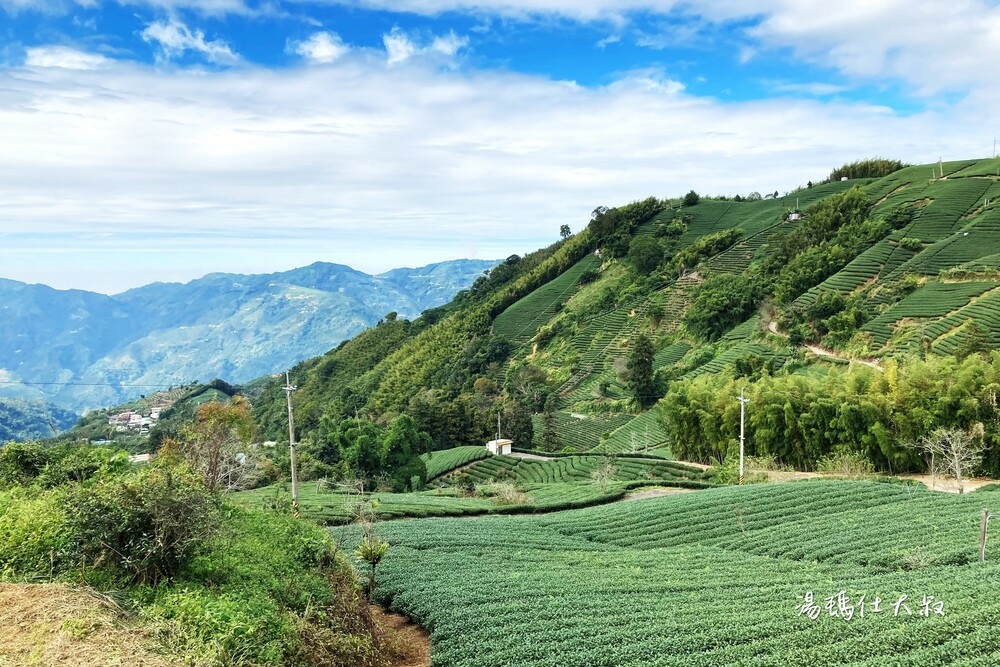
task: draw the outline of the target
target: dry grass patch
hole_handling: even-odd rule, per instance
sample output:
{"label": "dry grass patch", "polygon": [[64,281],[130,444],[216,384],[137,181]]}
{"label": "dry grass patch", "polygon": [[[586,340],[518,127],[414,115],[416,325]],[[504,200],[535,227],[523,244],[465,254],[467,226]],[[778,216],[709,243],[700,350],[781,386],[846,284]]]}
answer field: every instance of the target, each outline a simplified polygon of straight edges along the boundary
{"label": "dry grass patch", "polygon": [[113,603],[83,589],[77,589],[61,584],[0,584],[0,667],[36,667],[60,665],[72,665],[76,667],[166,667],[181,664],[166,656],[154,653],[155,643],[142,629],[131,626]]}

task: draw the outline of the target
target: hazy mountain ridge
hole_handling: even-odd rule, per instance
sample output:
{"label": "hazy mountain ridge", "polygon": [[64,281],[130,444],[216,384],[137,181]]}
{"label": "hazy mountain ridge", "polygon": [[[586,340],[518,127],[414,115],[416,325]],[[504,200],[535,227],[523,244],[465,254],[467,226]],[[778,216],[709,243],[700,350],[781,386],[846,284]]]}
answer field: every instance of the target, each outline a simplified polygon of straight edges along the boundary
{"label": "hazy mountain ridge", "polygon": [[391,310],[411,319],[425,310],[445,303],[497,262],[484,260],[458,260],[414,268],[397,269],[380,275],[370,275],[342,265],[319,262],[292,271],[253,275],[214,273],[188,283],[155,283],[110,296],[79,290],[64,290],[0,279],[0,368],[1,381],[27,383],[0,385],[0,395],[48,401],[77,410],[115,404],[154,387],[111,387],[100,384],[169,385],[219,376],[236,383],[276,371],[323,352],[372,325]]}

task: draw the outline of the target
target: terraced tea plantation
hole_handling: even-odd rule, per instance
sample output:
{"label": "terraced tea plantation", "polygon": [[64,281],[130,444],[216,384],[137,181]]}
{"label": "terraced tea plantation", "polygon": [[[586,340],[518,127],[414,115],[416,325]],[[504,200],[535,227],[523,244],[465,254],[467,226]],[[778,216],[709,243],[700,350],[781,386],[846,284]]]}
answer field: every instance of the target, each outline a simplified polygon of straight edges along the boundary
{"label": "terraced tea plantation", "polygon": [[618,481],[631,481],[675,485],[690,488],[703,488],[710,485],[701,470],[671,461],[654,458],[645,458],[622,456],[613,459],[600,455],[557,457],[547,461],[522,459],[508,456],[492,456],[464,469],[463,473],[477,482],[487,482],[495,480],[513,481],[528,484],[547,484],[559,482],[590,481],[597,470],[606,465],[610,466],[613,471],[611,478]]}
{"label": "terraced tea plantation", "polygon": [[994,629],[1000,613],[1000,541],[990,545],[985,566],[977,562],[980,508],[1000,506],[1000,492],[982,492],[965,496],[935,493],[919,487],[869,482],[809,481],[752,487],[728,487],[541,516],[395,522],[380,526],[380,534],[392,544],[377,573],[376,600],[408,615],[431,631],[432,664],[438,667],[536,667],[754,665],[1000,665],[1000,639]]}
{"label": "terraced tea plantation", "polygon": [[[613,415],[594,416],[576,415],[560,411],[555,414],[555,424],[560,448],[573,448],[569,451],[585,452],[597,448],[603,438],[608,436],[622,426],[632,420],[633,415]],[[541,443],[542,427],[542,418],[540,414],[535,420],[534,429],[536,447]]]}
{"label": "terraced tea plantation", "polygon": [[[484,495],[464,495],[456,489],[445,488],[415,493],[374,492],[363,496],[340,489],[321,489],[314,482],[300,486],[300,509],[303,517],[325,525],[340,525],[352,522],[356,517],[359,503],[374,504],[379,519],[417,518],[548,512],[612,502],[621,499],[630,490],[651,484],[647,481],[609,482],[604,488],[592,481],[568,483],[524,484],[519,486],[519,495],[510,502],[492,495],[491,488],[484,488]],[[287,502],[289,489],[278,485],[234,494],[235,500],[254,507],[273,507],[281,499]]]}
{"label": "terraced tea plantation", "polygon": [[589,271],[596,271],[600,266],[600,259],[591,255],[584,258],[559,276],[506,309],[495,321],[496,332],[515,345],[523,343],[535,335],[539,328],[554,315],[562,304],[572,296],[577,287],[581,275]]}
{"label": "terraced tea plantation", "polygon": [[887,343],[897,323],[905,319],[918,319],[926,321],[939,319],[966,306],[971,300],[997,287],[999,283],[989,282],[971,282],[949,283],[931,282],[908,296],[865,325],[863,329],[871,334],[875,343],[881,347]]}
{"label": "terraced tea plantation", "polygon": [[466,465],[475,461],[487,458],[490,454],[484,446],[463,446],[432,452],[421,455],[426,467],[428,480],[432,480],[459,467]]}

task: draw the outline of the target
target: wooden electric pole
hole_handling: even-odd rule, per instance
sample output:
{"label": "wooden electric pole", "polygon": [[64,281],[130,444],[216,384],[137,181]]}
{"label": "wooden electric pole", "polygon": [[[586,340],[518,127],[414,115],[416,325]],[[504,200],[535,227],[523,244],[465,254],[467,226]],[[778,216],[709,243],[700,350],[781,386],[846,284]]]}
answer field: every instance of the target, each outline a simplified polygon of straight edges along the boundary
{"label": "wooden electric pole", "polygon": [[744,397],[744,390],[742,387],[739,399],[741,405],[740,408],[740,432],[739,469],[739,485],[744,485],[744,454],[745,450],[744,443],[745,439],[744,434],[745,412],[745,405],[750,400]]}
{"label": "wooden electric pole", "polygon": [[291,487],[293,516],[299,517],[298,487],[297,478],[296,455],[296,450],[292,402],[291,398],[292,394],[298,387],[291,385],[288,371],[286,371],[286,385],[284,388],[286,392],[288,417],[290,457]]}

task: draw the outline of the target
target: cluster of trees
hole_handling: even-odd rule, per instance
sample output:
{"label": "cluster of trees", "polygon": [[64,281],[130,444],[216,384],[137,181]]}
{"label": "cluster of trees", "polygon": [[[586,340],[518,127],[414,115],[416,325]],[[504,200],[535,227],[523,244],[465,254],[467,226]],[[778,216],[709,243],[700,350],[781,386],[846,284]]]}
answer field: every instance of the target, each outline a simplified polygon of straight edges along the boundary
{"label": "cluster of trees", "polygon": [[342,473],[358,478],[367,486],[372,487],[384,480],[390,484],[394,491],[421,490],[426,480],[426,467],[420,455],[431,450],[432,442],[429,434],[418,429],[416,421],[410,416],[404,414],[395,418],[386,429],[373,422],[361,419],[345,420],[335,423],[325,422],[322,440],[316,452],[321,462],[333,466],[341,464]]}
{"label": "cluster of trees", "polygon": [[993,351],[988,358],[975,353],[962,360],[953,357],[913,358],[886,361],[883,373],[865,366],[834,368],[823,374],[763,374],[755,380],[703,376],[673,383],[660,405],[662,423],[672,437],[674,453],[680,458],[708,463],[712,458],[723,459],[731,452],[739,432],[739,404],[736,399],[742,387],[750,401],[747,407],[748,454],[771,457],[800,469],[809,469],[827,455],[846,451],[863,455],[879,469],[890,473],[925,470],[929,463],[913,445],[940,428],[971,430],[978,424],[984,424],[983,441],[987,449],[982,470],[993,476],[1000,474],[1000,410],[996,399],[1000,384],[1000,352]]}
{"label": "cluster of trees", "polygon": [[818,294],[813,302],[807,305],[787,309],[782,319],[782,326],[789,333],[789,343],[796,346],[806,343],[820,343],[832,349],[842,349],[854,337],[861,326],[871,319],[871,315],[865,306],[863,297],[859,294],[846,295],[832,290],[824,290]]}
{"label": "cluster of trees", "polygon": [[665,208],[665,202],[654,197],[616,208],[598,207],[593,211],[591,221],[588,226],[591,240],[609,258],[620,258],[625,256],[628,252],[632,234],[638,226],[651,219]]}
{"label": "cluster of trees", "polygon": [[840,270],[862,251],[881,239],[893,229],[909,221],[909,213],[895,211],[884,217],[868,218],[870,204],[860,187],[823,200],[807,209],[803,223],[771,242],[758,259],[739,275],[718,274],[708,277],[699,288],[685,317],[685,324],[692,333],[705,340],[715,340],[730,328],[751,316],[765,296],[772,295],[779,306],[787,306],[798,296]]}
{"label": "cluster of trees", "polygon": [[659,225],[655,233],[651,235],[636,236],[630,243],[625,261],[638,277],[643,277],[662,267],[666,275],[675,275],[694,267],[700,261],[721,252],[739,241],[744,234],[740,228],[729,229],[704,236],[679,251],[680,239],[689,224],[686,216],[676,218],[669,223]]}
{"label": "cluster of trees", "polygon": [[881,178],[910,165],[897,160],[876,157],[847,164],[833,170],[827,180],[832,181],[838,181],[845,177],[849,179],[872,178]]}

